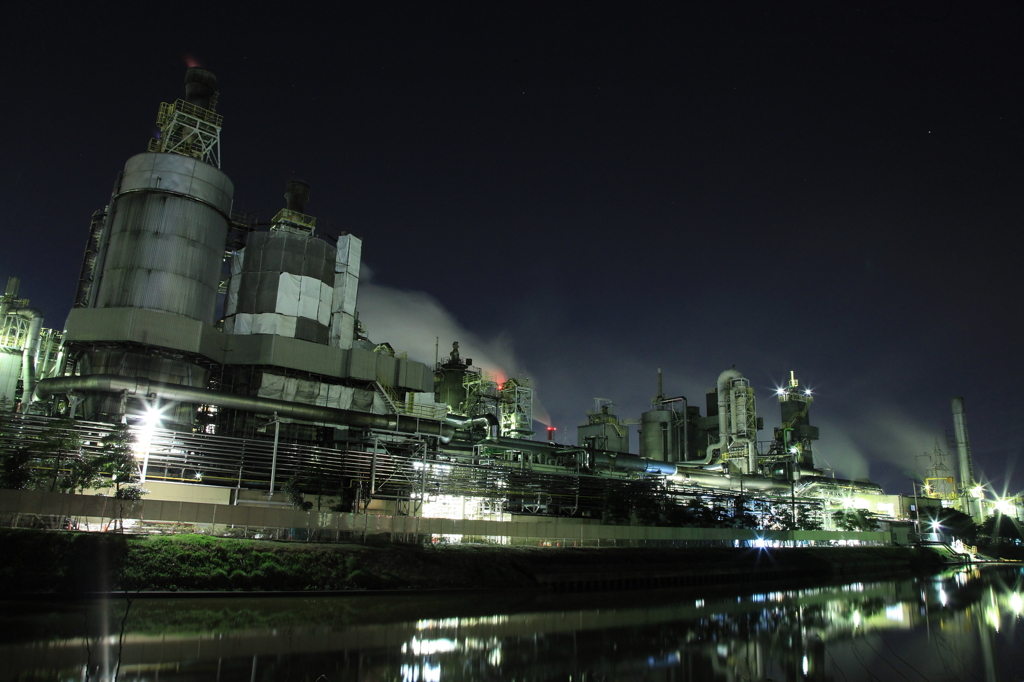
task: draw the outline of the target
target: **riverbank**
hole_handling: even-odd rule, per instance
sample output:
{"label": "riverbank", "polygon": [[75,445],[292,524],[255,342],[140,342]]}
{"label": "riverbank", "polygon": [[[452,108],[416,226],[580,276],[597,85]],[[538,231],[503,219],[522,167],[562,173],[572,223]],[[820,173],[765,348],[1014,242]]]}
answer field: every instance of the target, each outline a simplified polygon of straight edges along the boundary
{"label": "riverbank", "polygon": [[652,549],[642,548],[541,548],[474,545],[445,545],[434,547],[398,544],[317,544],[225,539],[199,535],[151,536],[24,530],[0,530],[0,596],[49,593],[69,595],[118,591],[229,591],[248,592],[297,591],[484,589],[536,589],[564,591],[666,587],[773,580],[826,580],[849,577],[894,576],[939,570],[943,565],[940,555],[925,549],[880,547],[753,549],[709,548]]}

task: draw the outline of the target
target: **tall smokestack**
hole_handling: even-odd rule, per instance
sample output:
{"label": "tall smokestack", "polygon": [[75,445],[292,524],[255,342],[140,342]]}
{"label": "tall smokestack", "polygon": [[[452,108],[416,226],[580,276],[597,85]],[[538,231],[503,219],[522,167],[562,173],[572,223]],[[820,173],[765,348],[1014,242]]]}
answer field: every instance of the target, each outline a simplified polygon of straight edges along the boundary
{"label": "tall smokestack", "polygon": [[213,96],[217,91],[217,78],[212,72],[200,67],[189,67],[186,73],[185,84],[185,99],[190,103],[205,109],[210,109]]}
{"label": "tall smokestack", "polygon": [[964,407],[964,401],[962,397],[952,397],[951,401],[958,454],[961,499],[964,513],[969,514],[978,524],[983,520],[982,515],[981,500],[974,495],[975,481]]}
{"label": "tall smokestack", "polygon": [[310,197],[310,186],[305,182],[298,180],[291,180],[287,182],[285,198],[287,202],[286,206],[288,210],[304,213],[304,208],[306,203]]}

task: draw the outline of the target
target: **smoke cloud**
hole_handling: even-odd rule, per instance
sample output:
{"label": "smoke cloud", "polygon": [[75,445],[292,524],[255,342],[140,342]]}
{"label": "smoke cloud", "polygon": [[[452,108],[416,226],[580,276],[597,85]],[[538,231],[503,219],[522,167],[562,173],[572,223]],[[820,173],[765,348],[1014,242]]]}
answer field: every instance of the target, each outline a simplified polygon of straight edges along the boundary
{"label": "smoke cloud", "polygon": [[[433,366],[435,355],[442,360],[452,351],[452,342],[458,342],[460,357],[473,360],[473,365],[495,375],[500,383],[511,377],[524,377],[522,365],[516,358],[511,338],[503,334],[490,338],[485,338],[469,330],[436,298],[424,292],[400,289],[372,282],[372,272],[363,264],[359,292],[359,315],[370,339],[377,343],[389,343],[398,351],[405,351],[411,359]],[[547,412],[535,398],[534,405],[534,418],[544,423],[550,423]]]}

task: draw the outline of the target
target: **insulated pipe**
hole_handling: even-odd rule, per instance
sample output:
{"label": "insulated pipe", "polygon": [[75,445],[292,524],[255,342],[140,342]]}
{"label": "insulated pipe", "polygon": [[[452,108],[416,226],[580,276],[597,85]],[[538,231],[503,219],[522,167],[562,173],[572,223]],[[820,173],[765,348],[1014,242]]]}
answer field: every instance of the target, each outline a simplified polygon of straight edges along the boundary
{"label": "insulated pipe", "polygon": [[486,414],[475,417],[462,417],[455,415],[446,415],[444,422],[458,429],[470,429],[476,427],[483,427],[489,429],[499,423],[497,417],[491,414]]}
{"label": "insulated pipe", "polygon": [[454,435],[455,426],[441,421],[394,414],[381,415],[266,398],[238,395],[139,378],[110,375],[90,375],[86,376],[51,378],[40,381],[35,390],[35,399],[43,399],[52,395],[69,393],[73,391],[88,391],[118,393],[122,392],[141,398],[160,398],[171,401],[215,405],[220,407],[270,415],[307,421],[394,431],[411,434],[418,433],[439,437],[442,442],[448,443]]}
{"label": "insulated pipe", "polygon": [[36,308],[22,308],[15,311],[15,314],[31,319],[26,340],[23,347],[22,364],[23,386],[23,405],[28,405],[32,402],[36,381],[35,357],[38,351],[40,339],[41,327],[43,320],[42,313]]}
{"label": "insulated pipe", "polygon": [[709,446],[704,460],[694,464],[708,464],[715,460],[713,454],[716,450],[720,453],[724,450],[728,443],[729,431],[728,417],[730,401],[730,393],[727,389],[731,380],[744,378],[742,374],[735,367],[722,372],[719,376],[717,382],[719,437],[719,441],[715,444]]}
{"label": "insulated pipe", "polygon": [[584,451],[583,448],[567,448],[545,441],[537,441],[525,440],[499,436],[500,437],[491,437],[479,442],[478,445],[498,447],[511,450],[519,450],[537,453],[552,454],[557,454],[561,455]]}
{"label": "insulated pipe", "polygon": [[675,464],[670,462],[665,462],[643,458],[634,455],[601,451],[592,452],[591,458],[592,466],[634,472],[657,474],[672,476],[676,474],[677,468]]}
{"label": "insulated pipe", "polygon": [[[746,475],[725,475],[698,471],[680,470],[673,478],[674,482],[681,485],[694,485],[715,489],[738,491],[773,491],[777,493],[790,493],[792,489],[792,482],[758,476]],[[855,481],[817,476],[801,476],[800,481],[806,485],[805,492],[818,488],[850,490],[866,494],[883,494],[881,487],[873,483],[863,483]],[[814,497],[803,493],[800,497]]]}
{"label": "insulated pipe", "polygon": [[717,489],[743,491],[748,490],[757,491],[780,490],[790,491],[790,483],[762,477],[736,474],[729,475],[687,470],[681,470],[672,478],[675,483],[683,485],[694,485]]}

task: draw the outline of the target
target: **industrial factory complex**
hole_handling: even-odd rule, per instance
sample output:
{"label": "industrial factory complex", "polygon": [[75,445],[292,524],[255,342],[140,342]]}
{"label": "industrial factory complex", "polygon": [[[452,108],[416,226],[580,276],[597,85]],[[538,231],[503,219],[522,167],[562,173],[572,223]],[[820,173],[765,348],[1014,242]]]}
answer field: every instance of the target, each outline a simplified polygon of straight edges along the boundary
{"label": "industrial factory complex", "polygon": [[[127,423],[135,434],[136,459],[146,499],[286,510],[304,505],[338,513],[484,521],[531,521],[642,526],[665,522],[666,509],[677,509],[691,522],[702,514],[719,520],[747,516],[765,528],[788,513],[788,528],[834,529],[832,511],[865,508],[894,525],[910,527],[919,506],[954,506],[979,521],[990,511],[973,475],[963,400],[953,399],[958,476],[937,466],[913,497],[889,495],[871,481],[835,479],[815,459],[814,397],[793,374],[767,407],[739,370],[718,368],[708,376],[707,394],[699,401],[663,394],[660,383],[649,410],[627,419],[602,399],[580,418],[575,446],[534,431],[533,388],[525,378],[497,379],[459,352],[458,339],[441,339],[442,350],[434,364],[408,356],[360,324],[358,305],[362,240],[353,234],[328,235],[307,211],[310,186],[289,181],[280,210],[267,225],[232,213],[234,185],[220,165],[221,115],[217,113],[217,79],[208,70],[189,68],[183,99],[159,105],[156,136],[146,150],[128,159],[105,206],[91,214],[83,207],[86,247],[73,308],[62,330],[49,329],[11,276],[0,304],[0,394],[6,415],[0,448],[9,453],[59,420],[73,419],[84,452],[96,452],[114,424]],[[630,429],[639,429],[638,450],[631,451]]]}

